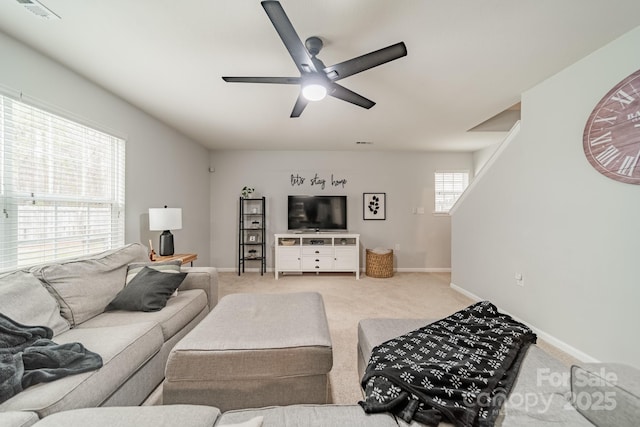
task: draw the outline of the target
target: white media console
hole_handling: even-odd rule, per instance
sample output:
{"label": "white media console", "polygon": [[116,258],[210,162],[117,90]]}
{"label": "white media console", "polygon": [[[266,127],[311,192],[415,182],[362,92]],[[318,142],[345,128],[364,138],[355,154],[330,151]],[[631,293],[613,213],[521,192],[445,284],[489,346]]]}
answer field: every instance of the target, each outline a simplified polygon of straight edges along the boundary
{"label": "white media console", "polygon": [[354,272],[357,280],[359,277],[359,234],[333,233],[288,233],[286,234],[275,234],[275,263],[274,267],[276,280],[280,273],[291,272]]}

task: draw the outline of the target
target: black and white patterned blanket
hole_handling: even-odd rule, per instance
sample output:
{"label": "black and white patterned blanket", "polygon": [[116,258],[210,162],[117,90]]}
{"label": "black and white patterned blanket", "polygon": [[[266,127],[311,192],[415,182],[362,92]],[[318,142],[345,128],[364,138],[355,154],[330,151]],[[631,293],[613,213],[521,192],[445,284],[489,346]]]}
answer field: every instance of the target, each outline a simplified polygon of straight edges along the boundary
{"label": "black and white patterned blanket", "polygon": [[365,399],[359,403],[366,412],[391,412],[408,422],[412,420],[435,426],[442,420],[458,426],[493,426],[503,403],[512,387],[528,345],[536,342],[536,335],[526,326],[507,315],[499,313],[495,306],[486,300],[470,306],[448,317],[386,342],[374,348],[361,384],[365,392]]}

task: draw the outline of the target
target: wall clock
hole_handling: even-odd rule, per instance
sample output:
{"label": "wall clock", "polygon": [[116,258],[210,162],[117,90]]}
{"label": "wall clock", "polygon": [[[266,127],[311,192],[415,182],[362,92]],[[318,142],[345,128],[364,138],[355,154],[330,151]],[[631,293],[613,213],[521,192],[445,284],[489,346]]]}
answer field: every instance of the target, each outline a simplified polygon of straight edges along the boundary
{"label": "wall clock", "polygon": [[585,155],[590,163],[597,171],[610,178],[618,181],[633,184],[640,184],[640,69],[614,86],[599,102],[590,115],[586,124],[583,136],[583,147]]}

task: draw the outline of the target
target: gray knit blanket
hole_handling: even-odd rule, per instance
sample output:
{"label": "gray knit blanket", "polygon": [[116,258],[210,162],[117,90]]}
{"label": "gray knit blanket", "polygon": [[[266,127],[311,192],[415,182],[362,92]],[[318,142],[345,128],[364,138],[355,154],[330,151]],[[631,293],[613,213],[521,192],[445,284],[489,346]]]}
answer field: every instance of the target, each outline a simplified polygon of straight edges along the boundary
{"label": "gray knit blanket", "polygon": [[0,313],[0,404],[32,385],[51,381],[71,375],[85,372],[101,368],[103,363],[100,355],[88,350],[80,343],[73,343],[57,344],[51,340],[53,332],[50,328],[42,326],[25,326]]}

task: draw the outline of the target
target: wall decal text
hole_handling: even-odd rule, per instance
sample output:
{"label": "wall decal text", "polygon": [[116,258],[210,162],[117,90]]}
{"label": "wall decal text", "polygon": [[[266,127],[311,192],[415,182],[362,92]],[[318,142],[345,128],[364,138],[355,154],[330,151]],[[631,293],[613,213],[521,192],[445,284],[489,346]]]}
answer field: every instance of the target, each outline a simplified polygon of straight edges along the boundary
{"label": "wall decal text", "polygon": [[346,178],[336,179],[332,173],[329,181],[315,173],[313,177],[309,179],[298,174],[290,174],[290,183],[292,187],[301,186],[306,182],[313,187],[319,186],[323,191],[329,183],[332,187],[340,187],[344,188],[347,182]]}

